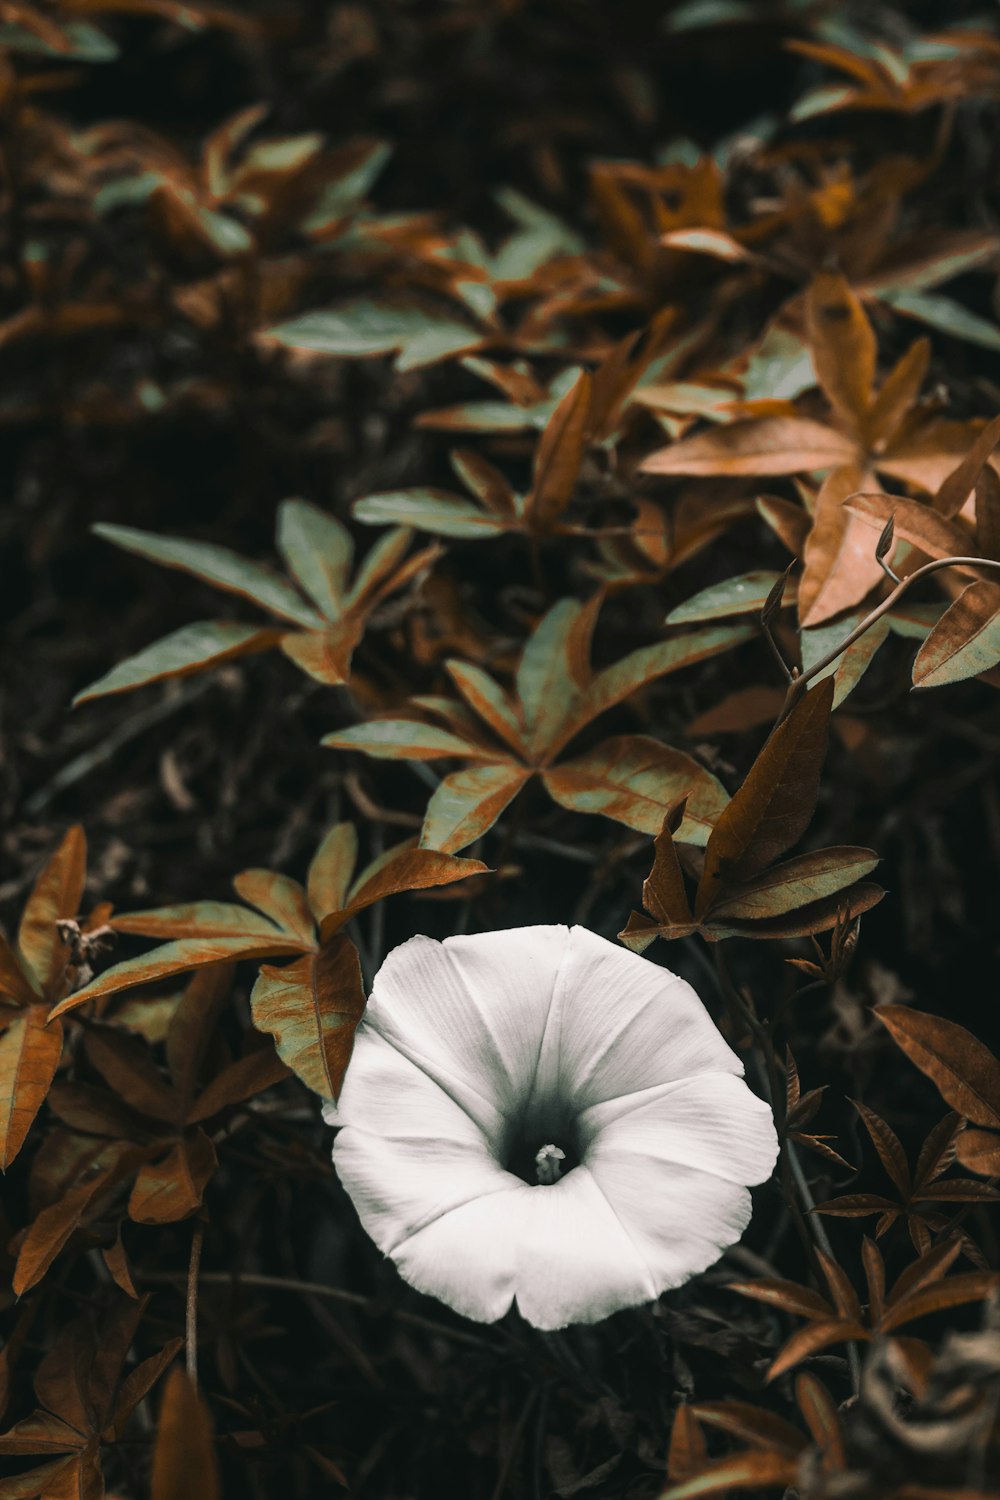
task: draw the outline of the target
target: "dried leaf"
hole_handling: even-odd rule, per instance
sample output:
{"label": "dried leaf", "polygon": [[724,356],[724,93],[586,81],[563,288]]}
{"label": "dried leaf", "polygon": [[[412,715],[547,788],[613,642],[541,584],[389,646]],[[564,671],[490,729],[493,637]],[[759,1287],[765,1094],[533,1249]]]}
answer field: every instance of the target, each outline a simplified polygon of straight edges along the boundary
{"label": "dried leaf", "polygon": [[1000,1062],[970,1031],[954,1022],[897,1005],[877,1007],[874,1013],[887,1028],[897,1044],[907,1055],[936,1085],[946,1103],[977,1125],[1000,1129]]}
{"label": "dried leaf", "polygon": [[251,1004],[254,1026],[274,1036],[278,1055],[308,1087],[325,1099],[337,1099],[351,1054],[354,1034],[365,1008],[366,999],[357,950],[345,935],[336,936],[320,950],[282,968],[264,965],[253,989]]}
{"label": "dried leaf", "polygon": [[766,868],[800,838],[813,814],[826,746],[833,691],[831,679],[807,692],[762,750],[743,783],[718,820],[706,848],[705,864],[695,908],[697,916],[705,915],[728,888]]}
{"label": "dried leaf", "polygon": [[210,1415],[204,1402],[185,1371],[177,1366],[171,1372],[165,1386],[153,1454],[151,1500],[190,1500],[192,1475],[197,1475],[199,1500],[219,1500],[221,1493],[218,1461],[216,1456]]}

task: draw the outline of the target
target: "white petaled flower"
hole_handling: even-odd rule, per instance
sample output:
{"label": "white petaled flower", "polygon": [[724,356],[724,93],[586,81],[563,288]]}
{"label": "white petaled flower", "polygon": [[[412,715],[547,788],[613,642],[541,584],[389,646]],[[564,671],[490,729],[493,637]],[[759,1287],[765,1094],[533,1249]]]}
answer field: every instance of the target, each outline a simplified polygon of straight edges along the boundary
{"label": "white petaled flower", "polygon": [[777,1158],[777,1141],[770,1110],[742,1081],[743,1065],[718,1032],[693,988],[671,972],[580,927],[535,926],[437,941],[416,936],[390,953],[377,974],[338,1104],[324,1110],[327,1121],[340,1127],[333,1149],[334,1164],[367,1232],[409,1283],[473,1319],[490,1323],[504,1315],[515,1300],[522,1316],[543,1330],[596,1321],[620,1309],[653,1299],[711,1265],[744,1231],[752,1214],[748,1186],[766,1180]]}

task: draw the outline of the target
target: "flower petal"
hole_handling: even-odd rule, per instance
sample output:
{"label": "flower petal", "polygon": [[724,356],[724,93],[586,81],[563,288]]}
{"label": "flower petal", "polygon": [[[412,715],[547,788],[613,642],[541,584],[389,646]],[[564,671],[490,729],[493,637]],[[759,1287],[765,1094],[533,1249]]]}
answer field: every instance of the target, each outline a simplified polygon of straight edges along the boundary
{"label": "flower petal", "polygon": [[722,1038],[697,994],[685,981],[664,968],[581,927],[574,927],[559,975],[538,1073],[538,1092],[571,1098],[577,1111],[597,1103],[701,1073],[743,1074],[743,1064]]}
{"label": "flower petal", "polygon": [[392,1256],[402,1277],[419,1291],[438,1298],[464,1316],[482,1322],[495,1322],[509,1310],[517,1288],[518,1254],[527,1195],[536,1190],[514,1179],[517,1185],[506,1191],[475,1199],[444,1214],[404,1241]]}
{"label": "flower petal", "polygon": [[655,1298],[659,1288],[634,1238],[585,1165],[576,1168],[552,1186],[531,1188],[523,1223],[516,1292],[518,1308],[527,1321],[542,1329],[558,1329],[573,1323],[594,1323],[617,1311]]}
{"label": "flower petal", "polygon": [[334,1164],[365,1228],[380,1249],[387,1253],[435,1218],[466,1202],[522,1184],[499,1166],[479,1125],[462,1104],[380,1037],[370,1032],[359,1037],[338,1106],[326,1115],[342,1126],[333,1150]]}
{"label": "flower petal", "polygon": [[397,1248],[393,1257],[403,1277],[421,1291],[435,1296],[466,1316],[488,1322],[503,1316],[515,1296],[522,1316],[543,1330],[597,1321],[618,1310],[656,1297],[654,1278],[587,1169],[581,1166],[552,1186],[518,1186],[448,1211]]}
{"label": "flower petal", "polygon": [[728,1073],[703,1074],[592,1106],[577,1121],[584,1154],[591,1142],[599,1143],[601,1153],[620,1152],[649,1158],[656,1163],[689,1167],[744,1186],[767,1180],[777,1159],[778,1143],[770,1107],[753,1093],[742,1080]]}
{"label": "flower petal", "polygon": [[588,1153],[586,1165],[649,1267],[658,1293],[677,1287],[713,1264],[725,1249],[737,1242],[750,1221],[752,1206],[749,1189],[703,1171],[597,1142]]}
{"label": "flower petal", "polygon": [[520,1111],[534,1077],[554,987],[570,941],[567,927],[542,926],[449,938],[442,943],[417,936],[391,952],[377,974],[365,1021],[437,1081],[457,1078],[484,1095],[508,1116]]}

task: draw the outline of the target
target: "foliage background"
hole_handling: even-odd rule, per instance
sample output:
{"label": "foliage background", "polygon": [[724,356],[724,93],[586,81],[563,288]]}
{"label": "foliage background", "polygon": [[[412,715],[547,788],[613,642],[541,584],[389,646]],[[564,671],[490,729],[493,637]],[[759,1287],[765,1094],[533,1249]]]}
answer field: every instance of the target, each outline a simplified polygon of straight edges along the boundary
{"label": "foliage background", "polygon": [[[651,270],[594,193],[593,162],[720,161],[727,214],[745,224],[802,179],[854,185],[898,156],[921,164],[890,242],[907,227],[996,237],[998,51],[934,96],[795,120],[795,102],[832,77],[830,62],[788,48],[789,39],[902,51],[941,24],[940,7],[540,3],[285,4],[220,8],[137,3],[0,6],[5,224],[0,428],[5,500],[0,519],[7,657],[2,690],[2,910],[11,933],[36,873],[72,823],[84,824],[91,854],[84,910],[227,899],[233,873],[258,865],[300,877],[327,827],[353,818],[367,858],[417,829],[429,790],[409,765],[320,748],[320,738],[419,693],[447,691],[445,657],[477,659],[503,676],[547,606],[593,595],[598,544],[582,537],[446,541],[429,577],[380,607],[357,654],[350,692],[309,679],[277,652],[70,710],[73,694],[161,634],[218,614],[218,591],[130,556],[91,534],[98,521],[199,538],[268,559],[278,502],[299,495],[349,524],[360,548],[373,533],[350,518],[360,496],[428,484],[453,490],[449,433],[414,424],[418,415],[491,394],[456,358],[400,372],[387,354],[365,359],[295,354],[261,333],[283,319],[359,297],[414,297],[429,317],[460,308],[446,261],[468,255],[462,225],[495,248],[512,230],[496,193],[510,187],[553,216],[621,294],[555,312],[548,348],[500,349],[498,361],[525,358],[543,384],[568,364],[589,366],[666,305],[678,308],[670,339],[710,318],[682,373],[702,382],[756,343],[799,286],[782,277],[678,251]],[[199,1300],[200,1376],[227,1493],[308,1495],[345,1481],[358,1495],[658,1495],[677,1402],[742,1398],[795,1420],[791,1378],[765,1385],[767,1367],[795,1322],[726,1289],[729,1280],[768,1273],[815,1285],[816,1268],[776,1187],[762,1190],[746,1251],[662,1304],[549,1343],[519,1325],[479,1330],[409,1292],[364,1238],[334,1177],[315,1098],[293,1079],[220,1152],[205,1208],[204,1270],[243,1270],[342,1290],[343,1300],[206,1279]],[[778,1044],[792,1046],[805,1089],[826,1088],[818,1126],[859,1174],[811,1153],[804,1158],[816,1200],[888,1188],[851,1098],[889,1120],[912,1156],[947,1107],[872,1016],[872,1006],[908,1003],[966,1026],[995,1051],[998,699],[989,681],[910,692],[911,641],[890,640],[835,723],[808,846],[871,845],[888,898],[866,915],[850,970],[796,1003]],[[361,931],[365,962],[409,935],[576,919],[613,938],[640,902],[651,832],[556,807],[537,788],[468,854],[502,872],[422,898],[395,897]],[[374,213],[409,220],[389,254],[306,230],[300,188],[277,191],[250,257],[229,248],[191,171],[211,131],[257,103],[267,107],[253,140],[317,133],[331,151],[367,138],[393,147],[366,195]],[[738,688],[782,686],[761,637],[643,691],[601,724],[605,734],[648,732],[695,755],[734,792],[762,747],[766,718],[728,732],[685,728]],[[101,1258],[126,1210],[121,1194],[100,1206],[23,1300],[6,1291],[10,1426],[32,1410],[31,1377],[73,1318],[106,1316],[125,1298]],[[609,595],[595,643],[600,666],[662,637],[664,615],[713,582],[786,564],[787,552],[751,505],[680,566]],[[999,404],[994,250],[941,282],[978,329],[932,327],[928,391],[956,422],[994,416]],[[975,1473],[944,1434],[932,1457],[877,1421],[871,1390],[848,1444],[857,1495],[925,1481],[987,1494],[1000,1479],[988,1437]],[[193,1219],[123,1230],[135,1287],[152,1293],[135,1340],[139,1359],[181,1337]],[[617,491],[595,460],[569,512],[577,524],[626,526],[637,493],[671,507],[687,482],[636,472],[637,461],[684,432],[632,407]],[[162,195],[107,210],[96,197],[117,170],[90,171],[83,134],[101,129],[164,172]],[[158,1386],[102,1458],[109,1494],[145,1496],[164,1389]],[[767,1016],[799,981],[783,960],[809,945],[731,940],[728,962]],[[56,1122],[46,1107],[3,1183],[9,1274],[31,1216],[30,1165]],[[527,488],[534,436],[517,431],[460,435]],[[797,501],[793,478],[700,479],[695,515],[764,490]],[[718,1015],[723,1007],[699,937],[651,950],[692,979]],[[952,1207],[978,1248],[960,1272],[997,1266],[996,1226],[987,1202]],[[871,304],[883,377],[923,327]],[[255,968],[244,963],[220,1027],[227,1047],[240,1051]],[[859,1288],[862,1220],[828,1218],[832,1246]],[[851,1395],[842,1346],[811,1361],[839,1403]],[[976,1329],[979,1306],[948,1313],[920,1329],[935,1349],[953,1326]],[[877,236],[877,202],[859,195],[847,217],[862,242]],[[916,1254],[898,1224],[882,1243],[897,1274]],[[957,3],[946,22],[991,33],[977,6]],[[840,270],[845,247],[832,234],[810,271]],[[65,1057],[75,1079],[95,1080],[75,1041]],[[507,320],[546,291],[540,271]],[[0,1494],[64,1493],[7,1480]],[[100,1480],[77,1475],[71,1493],[100,1494]],[[146,950],[123,935],[115,959]],[[40,1462],[12,1452],[11,1475]]]}

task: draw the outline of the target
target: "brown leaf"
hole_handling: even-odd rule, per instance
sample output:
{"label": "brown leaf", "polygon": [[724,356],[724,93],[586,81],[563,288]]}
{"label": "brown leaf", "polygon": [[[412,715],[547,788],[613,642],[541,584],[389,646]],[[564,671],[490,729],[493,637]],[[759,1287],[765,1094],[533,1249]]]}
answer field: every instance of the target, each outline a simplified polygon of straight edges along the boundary
{"label": "brown leaf", "polygon": [[211,1080],[187,1114],[187,1124],[194,1124],[211,1118],[223,1111],[258,1095],[286,1078],[289,1070],[268,1043],[264,1044],[225,1067]]}
{"label": "brown leaf", "polygon": [[837,1473],[845,1467],[845,1454],[837,1406],[824,1385],[813,1376],[803,1372],[797,1377],[795,1385],[797,1402],[820,1454],[822,1468],[828,1473]]}
{"label": "brown leaf", "polygon": [[88,1059],[120,1099],[141,1113],[171,1124],[180,1124],[183,1117],[181,1100],[156,1065],[148,1048],[140,1039],[108,1027],[95,1027],[87,1030],[84,1046]]}
{"label": "brown leaf", "polygon": [[861,1321],[861,1306],[855,1289],[840,1265],[829,1255],[817,1247],[816,1254],[838,1312],[845,1318]]}
{"label": "brown leaf", "polygon": [[725,894],[712,907],[712,915],[724,923],[730,919],[766,919],[804,907],[845,889],[874,869],[879,860],[874,851],[858,847],[840,846],[802,854],[762,872],[745,883],[726,887]]}
{"label": "brown leaf", "polygon": [[353,914],[391,895],[431,888],[453,883],[473,875],[487,873],[489,868],[479,860],[458,857],[433,849],[417,847],[413,838],[387,852],[374,866],[363,871],[347,896],[345,911]]}
{"label": "brown leaf", "polygon": [[343,909],[346,904],[346,897],[357,860],[357,832],[352,823],[344,822],[336,825],[326,834],[311,860],[307,876],[307,893],[313,915],[318,925],[328,916]]}
{"label": "brown leaf", "polygon": [[767,1379],[769,1383],[807,1358],[837,1344],[850,1341],[863,1342],[869,1340],[870,1334],[860,1323],[850,1320],[831,1320],[826,1322],[807,1325],[792,1336],[783,1347],[769,1369]]}
{"label": "brown leaf", "polygon": [[114,1281],[130,1298],[137,1299],[139,1295],[134,1286],[127,1255],[122,1240],[120,1225],[113,1245],[102,1250],[102,1257]]}
{"label": "brown leaf", "polygon": [[470,766],[444,777],[428,803],[421,835],[421,846],[450,854],[458,852],[490,829],[504,810],[534,773],[523,766],[506,763]]}
{"label": "brown leaf", "polygon": [[873,556],[879,534],[890,517],[894,517],[895,539],[909,542],[933,558],[969,555],[975,544],[969,533],[956,522],[948,520],[926,505],[914,500],[878,492],[860,492],[851,496],[845,507],[851,514],[867,519],[870,527],[870,548]]}
{"label": "brown leaf", "polygon": [[56,927],[57,921],[76,917],[83,894],[86,865],[86,841],[82,827],[76,825],[68,831],[57,850],[40,873],[24,909],[18,933],[18,948],[47,997],[62,965],[63,951]]}
{"label": "brown leaf", "polygon": [[879,442],[890,443],[917,399],[929,366],[931,344],[927,338],[920,338],[910,346],[887,377],[870,409],[865,426],[868,448]]}
{"label": "brown leaf", "polygon": [[833,1308],[818,1292],[793,1282],[779,1279],[770,1279],[757,1281],[728,1283],[728,1289],[754,1300],[763,1302],[789,1314],[796,1314],[812,1320],[828,1321],[833,1313]]}
{"label": "brown leaf", "polygon": [[16,1014],[0,1037],[0,1170],[6,1171],[19,1152],[29,1129],[47,1093],[59,1064],[62,1050],[62,1023],[46,1025],[47,1007],[38,1003],[27,1006]]}
{"label": "brown leaf", "polygon": [[905,1200],[909,1196],[912,1185],[909,1165],[901,1143],[895,1133],[879,1115],[858,1101],[852,1101],[866,1128],[886,1172]]}
{"label": "brown leaf", "polygon": [[580,756],[544,771],[544,786],[556,802],[573,811],[606,816],[640,832],[656,834],[669,810],[683,799],[685,803],[685,831],[677,835],[688,842],[701,843],[726,804],[726,794],[716,779],[690,756],[647,735],[621,735],[604,741]]}
{"label": "brown leaf", "polygon": [[897,1044],[936,1085],[945,1102],[976,1125],[1000,1128],[1000,1062],[970,1031],[954,1022],[897,1005],[877,1007],[873,1013],[886,1027]]}
{"label": "brown leaf", "polygon": [[977,579],[970,583],[946,610],[919,649],[913,667],[913,684],[915,688],[929,688],[964,680],[990,670],[1000,662],[1000,585],[983,579]]}
{"label": "brown leaf", "polygon": [[701,1401],[692,1406],[693,1414],[704,1424],[722,1431],[748,1445],[784,1452],[791,1456],[801,1452],[806,1445],[803,1435],[794,1425],[768,1410],[739,1400],[728,1399],[719,1401]]}
{"label": "brown leaf", "polygon": [[525,508],[525,514],[531,525],[541,532],[550,531],[572,499],[585,449],[588,426],[591,386],[591,377],[585,372],[581,372],[574,384],[556,407],[542,435],[536,454],[531,492]]}
{"label": "brown leaf", "polygon": [[157,1160],[145,1163],[140,1170],[133,1187],[128,1206],[129,1215],[135,1222],[147,1224],[172,1223],[192,1215],[201,1204],[205,1188],[217,1165],[215,1148],[210,1138],[199,1128],[187,1134]]}
{"label": "brown leaf", "polygon": [[66,998],[49,1015],[53,1018],[99,997],[113,994],[207,966],[241,959],[273,957],[302,951],[300,941],[283,935],[274,930],[275,936],[252,935],[214,938],[191,938],[166,943],[149,954],[117,964],[91,983]]}
{"label": "brown leaf", "polygon": [[967,1128],[958,1138],[956,1149],[957,1158],[962,1165],[985,1176],[1000,1176],[1000,1136],[988,1131]]}
{"label": "brown leaf", "polygon": [[0,933],[0,997],[29,1006],[37,1002],[40,997],[41,986],[35,987],[37,981],[33,982],[33,976],[28,975],[15,952],[4,937]]}
{"label": "brown leaf", "polygon": [[948,517],[956,516],[966,503],[994,450],[1000,442],[1000,415],[984,427],[963,459],[942,482],[933,499],[933,509],[941,515]]}
{"label": "brown leaf", "polygon": [[644,472],[675,475],[779,476],[805,473],[820,469],[835,468],[854,461],[856,446],[846,437],[825,425],[805,418],[776,416],[738,421],[726,426],[717,427],[654,452],[639,466]]}
{"label": "brown leaf", "polygon": [[1000,1274],[992,1272],[969,1272],[946,1278],[934,1285],[921,1288],[901,1300],[894,1299],[882,1320],[880,1332],[889,1332],[904,1324],[945,1309],[988,1298],[1000,1288]]}
{"label": "brown leaf", "polygon": [[701,1471],[708,1458],[707,1447],[700,1426],[693,1416],[690,1406],[685,1402],[678,1406],[672,1427],[667,1463],[667,1476],[673,1480],[682,1480]]}
{"label": "brown leaf", "polygon": [[719,818],[706,847],[705,863],[694,911],[700,917],[707,913],[728,888],[764,869],[798,840],[810,822],[818,793],[819,777],[826,750],[828,727],[834,687],[832,677],[807,692],[763,748],[741,786]]}
{"label": "brown leaf", "polygon": [[265,869],[249,869],[241,872],[233,879],[233,887],[242,899],[262,912],[284,932],[297,939],[302,947],[311,946],[315,940],[314,921],[303,887],[290,877]]}
{"label": "brown leaf", "polygon": [[800,584],[798,606],[802,626],[816,626],[861,602],[884,577],[875,555],[875,540],[868,524],[843,503],[850,497],[873,486],[874,477],[854,464],[835,469],[824,482],[818,494],[813,523],[804,547],[804,568]]}
{"label": "brown leaf", "polygon": [[251,1004],[254,1026],[274,1036],[278,1055],[308,1087],[325,1099],[337,1099],[353,1048],[354,1033],[364,1011],[366,1000],[357,949],[342,933],[317,952],[310,954],[283,968],[263,966],[252,993]]}
{"label": "brown leaf", "polygon": [[114,1142],[105,1146],[84,1180],[38,1214],[21,1243],[12,1284],[16,1295],[21,1296],[41,1279],[83,1218],[92,1203],[110,1186],[126,1175],[143,1155],[142,1150],[122,1142]]}
{"label": "brown leaf", "polygon": [[995,560],[1000,560],[1000,476],[993,467],[985,466],[976,485],[976,500],[975,507],[978,550],[982,556]]}
{"label": "brown leaf", "polygon": [[733,1488],[754,1489],[795,1484],[798,1470],[797,1462],[783,1455],[767,1452],[751,1452],[712,1461],[699,1470],[697,1475],[670,1487],[662,1493],[660,1500],[707,1500],[707,1497],[728,1495]]}
{"label": "brown leaf", "polygon": [[860,301],[842,274],[822,271],[814,280],[805,298],[806,327],[814,365],[820,385],[834,410],[853,432],[861,432],[871,405],[877,355],[875,336]]}
{"label": "brown leaf", "polygon": [[664,819],[662,829],[655,839],[653,867],[643,886],[642,896],[645,909],[660,923],[685,925],[694,922],[674,842],[672,829],[673,813],[668,811]]}
{"label": "brown leaf", "polygon": [[178,1366],[171,1371],[165,1387],[153,1455],[151,1500],[189,1500],[192,1495],[192,1477],[197,1476],[197,1500],[219,1500],[221,1489],[210,1416],[204,1402],[185,1371]]}

